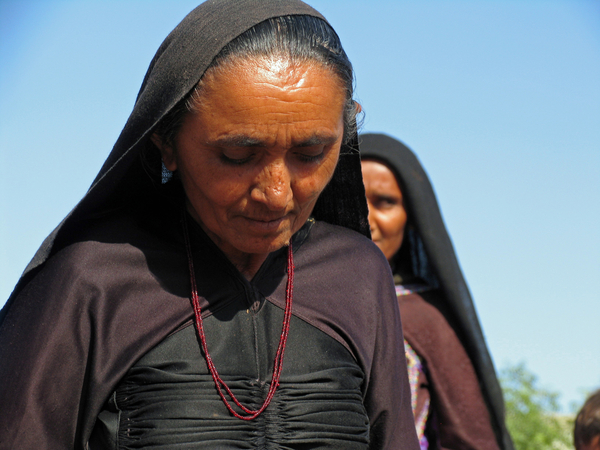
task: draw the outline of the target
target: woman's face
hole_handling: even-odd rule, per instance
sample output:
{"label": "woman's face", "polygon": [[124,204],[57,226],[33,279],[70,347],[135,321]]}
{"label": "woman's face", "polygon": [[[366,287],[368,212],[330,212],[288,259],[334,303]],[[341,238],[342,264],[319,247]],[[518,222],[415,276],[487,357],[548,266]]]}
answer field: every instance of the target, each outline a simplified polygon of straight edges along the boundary
{"label": "woman's face", "polygon": [[372,238],[375,243],[384,254],[388,261],[393,257],[400,248],[403,240],[407,217],[401,190],[394,174],[385,164],[372,160],[362,160],[362,171],[369,211],[368,217]]}
{"label": "woman's face", "polygon": [[320,194],[333,175],[337,162],[344,132],[343,111],[345,92],[335,75],[317,64],[301,63],[292,66],[285,61],[271,59],[243,61],[226,65],[205,75],[197,111],[186,116],[176,139],[175,148],[163,145],[155,135],[154,140],[161,150],[165,166],[172,171],[178,170],[187,198],[188,210],[234,264],[256,258],[261,262],[271,252],[287,244],[294,233],[300,229],[309,217]]}

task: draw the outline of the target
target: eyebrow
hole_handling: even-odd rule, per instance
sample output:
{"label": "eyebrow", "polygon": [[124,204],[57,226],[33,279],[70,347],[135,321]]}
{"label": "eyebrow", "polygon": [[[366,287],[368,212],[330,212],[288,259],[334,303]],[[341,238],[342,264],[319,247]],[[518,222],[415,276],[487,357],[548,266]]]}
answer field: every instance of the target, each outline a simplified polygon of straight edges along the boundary
{"label": "eyebrow", "polygon": [[332,144],[336,141],[338,137],[333,135],[327,134],[314,134],[314,135],[296,144],[295,143],[295,147],[306,147],[324,145],[328,145]]}
{"label": "eyebrow", "polygon": [[265,147],[266,145],[262,140],[254,138],[248,137],[250,136],[239,134],[241,135],[229,135],[219,138],[215,140],[209,144],[222,147]]}
{"label": "eyebrow", "polygon": [[[223,147],[268,147],[267,143],[263,140],[242,134],[236,134],[234,135],[227,135],[210,142],[211,145]],[[339,137],[330,134],[316,133],[305,139],[293,144],[293,147],[306,147],[322,145],[329,145],[334,143]]]}

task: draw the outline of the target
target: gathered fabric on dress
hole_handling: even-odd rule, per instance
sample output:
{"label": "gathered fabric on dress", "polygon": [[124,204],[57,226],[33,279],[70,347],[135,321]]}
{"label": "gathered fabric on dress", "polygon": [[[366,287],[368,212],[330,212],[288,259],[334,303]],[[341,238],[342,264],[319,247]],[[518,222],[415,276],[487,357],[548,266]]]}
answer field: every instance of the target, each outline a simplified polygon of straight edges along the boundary
{"label": "gathered fabric on dress", "polygon": [[[215,392],[214,384],[198,346],[196,334],[192,324],[170,336],[140,359],[123,378],[100,416],[90,449],[169,449],[177,445],[195,449],[230,448],[269,449],[320,448],[367,449],[369,441],[369,419],[363,404],[361,388],[364,378],[363,372],[346,348],[329,336],[298,318],[293,316],[285,359],[285,367],[278,390],[266,411],[251,421],[242,421],[230,415]],[[211,356],[224,380],[244,405],[254,409],[259,408],[268,392],[272,370],[272,358],[283,318],[283,310],[264,300],[258,312],[247,309],[238,314],[239,308],[249,307],[234,303],[219,313],[220,319],[213,315],[205,320],[205,331],[210,338]]]}

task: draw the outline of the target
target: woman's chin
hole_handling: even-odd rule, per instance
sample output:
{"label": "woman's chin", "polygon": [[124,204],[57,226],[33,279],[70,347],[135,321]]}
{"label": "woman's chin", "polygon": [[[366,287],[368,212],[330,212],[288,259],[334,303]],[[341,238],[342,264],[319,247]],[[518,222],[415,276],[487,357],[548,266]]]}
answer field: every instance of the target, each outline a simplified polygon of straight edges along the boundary
{"label": "woman's chin", "polygon": [[279,219],[268,221],[262,221],[245,219],[242,227],[236,237],[238,248],[246,253],[270,253],[278,250],[288,245],[293,235],[300,227],[296,227],[290,216],[286,216]]}
{"label": "woman's chin", "polygon": [[238,248],[241,252],[249,254],[262,254],[266,255],[276,251],[288,245],[292,235],[292,234],[288,232],[286,233],[280,233],[275,236],[271,236],[260,238],[250,238],[241,242]]}

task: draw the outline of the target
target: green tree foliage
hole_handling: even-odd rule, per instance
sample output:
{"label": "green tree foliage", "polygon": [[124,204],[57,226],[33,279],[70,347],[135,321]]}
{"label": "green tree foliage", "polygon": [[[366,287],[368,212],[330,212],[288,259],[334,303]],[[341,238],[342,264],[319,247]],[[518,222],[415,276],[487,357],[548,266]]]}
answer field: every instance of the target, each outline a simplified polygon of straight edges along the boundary
{"label": "green tree foliage", "polygon": [[567,450],[573,448],[572,438],[573,416],[560,415],[560,407],[558,402],[559,394],[539,387],[537,376],[532,373],[522,363],[515,366],[510,366],[502,370],[500,378],[505,398],[507,426],[517,450]]}

